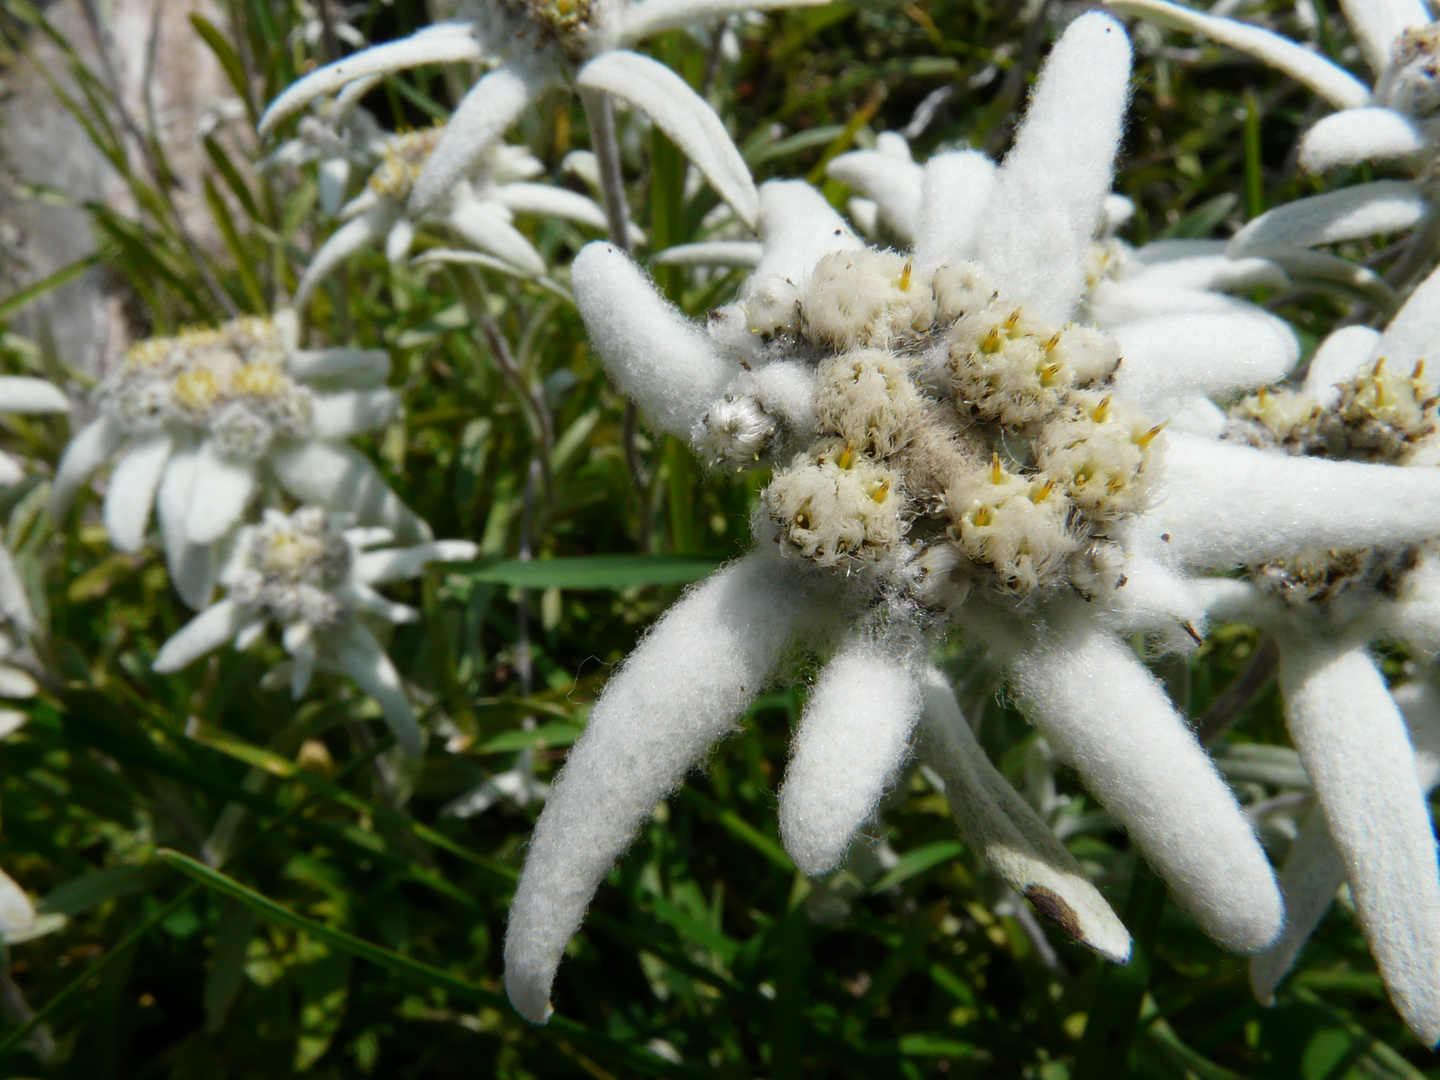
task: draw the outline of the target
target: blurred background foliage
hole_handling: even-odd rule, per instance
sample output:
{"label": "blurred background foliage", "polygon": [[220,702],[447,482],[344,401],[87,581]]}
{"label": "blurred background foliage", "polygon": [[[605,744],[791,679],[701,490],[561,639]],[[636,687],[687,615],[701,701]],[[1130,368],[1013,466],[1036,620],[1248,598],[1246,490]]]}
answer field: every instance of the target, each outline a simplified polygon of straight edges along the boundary
{"label": "blurred background foliage", "polygon": [[[1343,1080],[1440,1076],[1440,1067],[1393,1015],[1351,915],[1337,904],[1270,1010],[1250,998],[1243,960],[1223,954],[1175,909],[1070,776],[1055,771],[984,663],[960,641],[949,658],[989,753],[1056,825],[1136,933],[1136,960],[1113,969],[1065,941],[955,840],[942,797],[918,770],[889,802],[869,848],[825,882],[800,877],[778,844],[774,795],[804,685],[778,686],[652,820],[601,892],[559,975],[556,1019],[544,1030],[521,1023],[499,993],[505,907],[537,807],[465,802],[487,778],[518,768],[552,775],[607,673],[683,585],[744,548],[757,482],[705,475],[682,445],[639,431],[593,361],[565,286],[565,262],[589,237],[568,223],[526,221],[554,274],[543,284],[437,266],[391,269],[379,251],[357,256],[321,290],[309,313],[311,341],[388,347],[407,411],[364,447],[440,536],[477,539],[483,558],[406,585],[425,619],[397,630],[391,648],[433,735],[423,770],[397,773],[368,700],[332,680],[296,703],[266,676],[279,646],[217,656],[169,678],[149,671],[158,645],[187,619],[157,556],[112,553],[91,499],[64,528],[45,516],[46,480],[67,435],[63,422],[7,417],[3,443],[36,458],[35,476],[0,502],[48,633],[38,645],[53,677],[21,732],[0,742],[0,863],[41,902],[43,935],[6,944],[0,976],[0,1076],[231,1077],[960,1077]],[[204,236],[179,208],[171,150],[146,119],[117,108],[112,81],[34,5],[3,0],[3,66],[44,47],[51,87],[123,181],[128,203],[90,202],[96,253],[0,300],[2,321],[96,264],[110,277],[138,337],[282,302],[324,236],[313,171],[258,170],[252,119],[296,75],[340,53],[324,1],[230,0],[191,21],[187,48],[213,52],[243,108],[204,137],[198,192]],[[913,138],[917,157],[964,142],[1002,153],[1041,55],[1081,5],[1054,0],[941,0],[911,3],[843,3],[739,26],[740,60],[718,67],[708,39],[670,33],[650,49],[712,94],[760,178],[802,175],[823,183],[825,161],[887,129],[905,129],[927,97],[935,115]],[[1295,170],[1291,147],[1315,110],[1304,92],[1235,55],[1141,33],[1134,105],[1117,187],[1139,205],[1129,239],[1224,236],[1269,204],[1319,189]],[[660,135],[626,126],[633,205],[655,248],[698,238],[714,197],[703,189],[687,202],[678,158]],[[1260,682],[1220,753],[1247,802],[1283,801],[1297,787],[1274,693]],[[1202,717],[1264,650],[1251,632],[1217,631],[1189,666],[1160,665],[1176,697]],[[428,124],[456,100],[455,72],[427,69],[377,87],[365,104],[392,131]],[[585,144],[584,118],[560,98],[529,114],[517,132],[560,184],[564,154]],[[1350,45],[1321,0],[1241,6],[1343,59]],[[95,376],[13,325],[0,338],[4,365],[84,387]],[[1262,296],[1312,340],[1350,311],[1349,297]],[[370,41],[399,37],[430,20],[420,0],[348,8]],[[660,283],[694,315],[729,297],[739,278],[660,270]],[[461,296],[479,288],[491,324],[475,327]],[[1385,245],[1347,253],[1383,264]],[[25,199],[64,199],[31,186]]]}

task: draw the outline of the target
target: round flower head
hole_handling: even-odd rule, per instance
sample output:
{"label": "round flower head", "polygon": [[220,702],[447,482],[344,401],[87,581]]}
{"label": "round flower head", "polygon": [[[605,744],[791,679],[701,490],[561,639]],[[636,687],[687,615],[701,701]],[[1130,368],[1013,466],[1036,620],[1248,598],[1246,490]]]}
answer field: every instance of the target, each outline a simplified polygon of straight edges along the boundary
{"label": "round flower head", "polygon": [[532,103],[553,86],[570,86],[584,95],[614,95],[644,113],[684,152],[741,219],[753,225],[757,214],[756,193],[747,167],[717,114],[678,74],[629,48],[653,34],[748,9],[814,5],[828,0],[485,0],[461,4],[455,20],[429,26],[403,39],[375,46],[316,70],[292,85],[273,102],[259,124],[262,136],[313,99],[360,81],[431,63],[481,63],[490,69],[464,96],[408,196],[408,211],[416,220],[448,198],[456,183],[469,175]]}
{"label": "round flower head", "polygon": [[[900,772],[918,724],[947,769],[955,814],[1021,893],[1037,885],[1035,866],[1053,872],[1037,895],[1075,937],[1108,956],[1125,957],[1129,941],[1103,901],[978,769],[929,687],[928,647],[951,626],[973,635],[996,653],[1028,715],[1161,872],[1181,904],[1220,942],[1244,952],[1267,947],[1281,928],[1281,899],[1270,867],[1232,793],[1123,635],[1144,631],[1176,645],[1196,634],[1204,611],[1186,575],[1190,569],[1280,556],[1315,544],[1421,539],[1440,528],[1440,473],[1278,456],[1158,427],[1199,398],[1270,384],[1290,367],[1297,350],[1270,318],[1238,310],[1149,317],[1098,331],[1077,326],[1088,261],[1111,175],[1127,90],[1129,47],[1114,21],[1092,13],[1073,22],[1046,63],[1012,152],[998,169],[971,153],[942,155],[926,165],[917,246],[900,261],[868,249],[808,185],[776,182],[761,188],[762,256],[738,303],[695,325],[666,303],[621,250],[592,244],[575,261],[571,282],[600,360],[654,426],[714,451],[714,406],[746,396],[775,422],[765,458],[778,468],[753,518],[758,550],[697,587],[664,617],[601,694],[541,816],[516,893],[506,945],[508,993],[524,1016],[543,1021],[556,967],[592,893],[647,814],[745,710],[798,638],[829,654],[801,718],[780,798],[781,837],[803,871],[822,874],[836,865]],[[866,275],[877,303],[836,281],[845,266]],[[936,295],[937,274],[968,265]],[[1023,846],[1025,861],[1000,856],[1009,842]]]}
{"label": "round flower head", "polygon": [[[1374,641],[1398,641],[1421,655],[1440,653],[1440,550],[1435,541],[1351,545],[1319,544],[1251,565],[1248,581],[1216,581],[1204,585],[1213,618],[1254,623],[1272,633],[1279,646],[1279,675],[1288,727],[1319,804],[1293,844],[1281,879],[1290,916],[1280,940],[1252,964],[1252,985],[1268,1001],[1342,882],[1348,881],[1361,925],[1396,1006],[1419,1038],[1433,1046],[1440,1038],[1440,877],[1427,797],[1437,775],[1416,752],[1434,753],[1436,725],[1433,687],[1422,681],[1409,689],[1431,703],[1410,708],[1389,690],[1368,648]],[[1417,352],[1427,348],[1440,294],[1440,276],[1419,288],[1383,335],[1359,326],[1339,331],[1321,344],[1302,388],[1263,391],[1238,403],[1229,436],[1292,455],[1408,466],[1397,473],[1429,473],[1440,458],[1436,391]]]}
{"label": "round flower head", "polygon": [[290,514],[266,509],[262,523],[239,531],[231,558],[220,579],[227,589],[225,598],[204,610],[163,645],[153,665],[158,672],[176,671],[233,638],[238,649],[251,645],[271,622],[278,625],[282,643],[293,658],[290,687],[296,699],[304,693],[317,667],[347,674],[380,704],[386,721],[407,753],[420,753],[422,742],[416,717],[392,664],[364,620],[368,616],[398,624],[418,617],[414,609],[386,600],[373,587],[384,582],[419,576],[428,562],[474,559],[477,548],[468,541],[436,541],[405,548],[375,548],[394,539],[388,529],[367,527],[338,530],[332,515],[317,506],[303,506]]}
{"label": "round flower head", "polygon": [[353,434],[386,424],[398,407],[394,394],[383,385],[390,363],[384,351],[350,349],[298,350],[293,312],[272,318],[243,317],[215,328],[185,330],[175,337],[152,338],[135,344],[94,392],[97,417],[73,438],[59,464],[52,494],[52,512],[58,519],[85,478],[114,453],[118,458],[105,495],[104,517],[112,542],[123,551],[138,551],[143,544],[152,507],[156,507],[172,577],[183,598],[194,608],[206,605],[214,583],[215,545],[234,528],[266,475],[296,497],[355,514],[363,522],[387,526],[404,538],[425,539],[429,529],[393,493],[370,463],[345,441]]}

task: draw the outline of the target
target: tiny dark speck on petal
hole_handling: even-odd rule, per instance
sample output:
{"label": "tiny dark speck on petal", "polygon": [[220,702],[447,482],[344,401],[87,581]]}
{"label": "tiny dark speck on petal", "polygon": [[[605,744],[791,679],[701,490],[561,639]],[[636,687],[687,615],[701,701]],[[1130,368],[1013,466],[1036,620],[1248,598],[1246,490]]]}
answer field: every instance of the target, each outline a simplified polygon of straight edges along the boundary
{"label": "tiny dark speck on petal", "polygon": [[1064,899],[1052,890],[1039,885],[1031,885],[1025,891],[1025,897],[1041,914],[1056,924],[1072,939],[1083,941],[1084,934],[1077,914]]}
{"label": "tiny dark speck on petal", "polygon": [[1165,542],[1171,542],[1171,534],[1167,533],[1161,534],[1161,540]]}

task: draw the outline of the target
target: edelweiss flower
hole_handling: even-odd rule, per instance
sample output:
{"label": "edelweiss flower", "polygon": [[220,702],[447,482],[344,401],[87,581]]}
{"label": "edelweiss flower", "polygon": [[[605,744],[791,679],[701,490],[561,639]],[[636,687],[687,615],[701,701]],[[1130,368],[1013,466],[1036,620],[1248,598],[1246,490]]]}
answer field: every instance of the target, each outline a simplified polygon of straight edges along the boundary
{"label": "edelweiss flower", "polygon": [[[1300,165],[1311,172],[1368,161],[1397,161],[1425,177],[1434,164],[1440,143],[1440,27],[1434,23],[1421,0],[1341,0],[1341,8],[1375,77],[1372,89],[1320,54],[1259,26],[1198,12],[1167,0],[1106,0],[1108,7],[1174,28],[1203,34],[1218,42],[1245,52],[1303,83],[1341,111],[1318,122],[1302,137]],[[1231,240],[1230,255],[1272,254],[1286,249],[1306,248],[1410,229],[1430,212],[1423,183],[1382,179],[1288,203],[1259,216]]]}
{"label": "edelweiss flower", "polygon": [[57,521],[86,477],[118,450],[118,459],[104,499],[104,520],[113,543],[124,552],[142,547],[152,506],[156,506],[171,574],[180,595],[194,608],[207,605],[214,582],[215,545],[234,527],[267,474],[296,498],[357,515],[358,521],[388,526],[404,539],[428,539],[429,528],[399,499],[365,457],[345,442],[351,435],[386,424],[398,407],[394,393],[384,386],[390,359],[382,349],[299,350],[294,314],[288,310],[270,318],[244,317],[215,328],[184,330],[177,337],[148,339],[129,347],[122,362],[94,391],[98,417],[73,437],[57,469],[50,508]]}
{"label": "edelweiss flower", "polygon": [[740,216],[753,226],[758,208],[750,173],[716,113],[682,78],[662,64],[628,49],[655,33],[745,10],[821,4],[829,0],[492,0],[464,5],[464,18],[427,27],[406,38],[373,47],[319,69],[295,83],[271,104],[260,124],[261,135],[313,99],[360,79],[429,64],[475,62],[491,67],[461,101],[408,197],[410,214],[418,217],[430,211],[489,151],[532,102],[552,87],[568,85],[583,93],[613,94],[646,114],[682,150]]}
{"label": "edelweiss flower", "polygon": [[606,224],[604,212],[589,198],[551,185],[524,182],[544,172],[541,163],[523,146],[491,145],[466,176],[455,180],[448,196],[418,215],[407,209],[410,193],[444,135],[444,126],[387,137],[381,148],[382,162],[369,178],[366,190],[341,210],[340,217],[346,222],[318,249],[297,287],[295,306],[301,310],[316,286],[346,257],[384,237],[387,258],[396,263],[409,257],[419,225],[437,224],[492,258],[488,264],[507,273],[535,276],[545,273],[545,263],[528,239],[512,225],[514,213],[532,213],[559,216],[603,230]]}
{"label": "edelweiss flower", "polygon": [[389,601],[374,590],[373,585],[420,575],[428,562],[473,559],[478,549],[468,541],[434,541],[406,548],[370,549],[394,540],[391,530],[373,527],[338,530],[330,514],[316,506],[304,506],[289,514],[268,508],[262,524],[245,528],[237,535],[234,556],[221,577],[229,595],[200,613],[163,645],[153,665],[158,673],[174,672],[233,638],[236,648],[248,648],[273,620],[280,625],[282,644],[292,657],[291,688],[296,699],[304,693],[316,668],[344,672],[380,704],[387,723],[406,752],[417,754],[423,749],[420,729],[397,672],[361,616],[373,615],[397,624],[418,618],[415,609]]}
{"label": "edelweiss flower", "polygon": [[[928,696],[926,651],[951,624],[993,648],[1033,721],[1166,878],[1179,901],[1222,943],[1246,952],[1266,947],[1280,930],[1281,902],[1272,872],[1235,799],[1164,692],[1120,635],[1140,630],[1184,642],[1204,613],[1169,549],[1209,565],[1298,549],[1324,536],[1365,544],[1378,534],[1420,540],[1440,530],[1440,473],[1292,459],[1235,446],[1217,469],[1213,440],[1160,432],[1167,414],[1198,394],[1228,391],[1290,366],[1294,348],[1266,319],[1235,312],[1155,317],[1106,333],[1071,323],[1111,173],[1127,93],[1129,50],[1118,24],[1089,14],[1068,28],[1045,67],[1012,152],[998,171],[976,153],[944,154],[927,164],[917,246],[909,256],[865,248],[808,185],[768,183],[761,192],[764,257],[739,304],[712,314],[707,334],[665,303],[622,252],[601,243],[584,249],[572,268],[576,298],[602,362],[658,428],[687,437],[712,461],[778,463],[754,520],[759,549],[698,586],[668,612],[604,690],[539,820],[513,904],[506,948],[508,993],[523,1016],[543,1021],[557,963],[594,890],[645,816],[746,710],[797,639],[831,650],[801,720],[780,801],[782,839],[802,870],[820,874],[836,865],[899,771]],[[1102,901],[1083,899],[1058,868],[1042,901],[1079,940],[1114,957],[1125,953]],[[1012,816],[981,780],[966,795],[992,805],[993,821]]]}
{"label": "edelweiss flower", "polygon": [[[1287,723],[1320,805],[1292,849],[1281,879],[1289,915],[1281,939],[1251,964],[1256,995],[1267,1002],[1342,882],[1349,880],[1359,919],[1396,1006],[1417,1036],[1431,1046],[1440,1040],[1440,873],[1426,796],[1435,783],[1440,734],[1433,687],[1411,687],[1410,731],[1367,648],[1373,641],[1398,641],[1431,656],[1440,651],[1440,551],[1435,544],[1398,543],[1358,547],[1317,546],[1253,565],[1248,581],[1214,581],[1205,586],[1212,618],[1261,625],[1280,645],[1279,672]],[[1436,409],[1440,393],[1425,372],[1440,305],[1439,273],[1421,286],[1383,335],[1359,326],[1337,331],[1318,350],[1302,389],[1265,391],[1238,404],[1232,436],[1300,455],[1416,466],[1432,474],[1440,456]]]}

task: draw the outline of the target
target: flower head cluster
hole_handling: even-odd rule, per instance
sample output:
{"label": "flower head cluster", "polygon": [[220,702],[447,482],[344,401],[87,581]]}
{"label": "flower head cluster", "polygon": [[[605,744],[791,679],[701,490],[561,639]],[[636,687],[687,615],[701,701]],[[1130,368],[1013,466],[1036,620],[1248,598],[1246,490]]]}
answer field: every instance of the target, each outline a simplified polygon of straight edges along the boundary
{"label": "flower head cluster", "polygon": [[272,479],[295,497],[357,514],[362,521],[387,526],[403,537],[424,538],[427,528],[387,486],[371,464],[345,442],[351,435],[386,424],[396,411],[396,396],[383,385],[390,366],[384,351],[353,349],[302,350],[298,348],[293,313],[267,318],[245,317],[225,324],[138,342],[95,390],[96,419],[73,438],[57,469],[51,508],[58,518],[86,477],[114,453],[120,454],[105,497],[105,522],[113,542],[124,551],[142,547],[152,507],[157,509],[172,575],[182,596],[194,607],[204,606],[213,587],[217,545],[240,521],[265,480]]}
{"label": "flower head cluster", "polygon": [[228,595],[202,612],[162,646],[153,666],[160,672],[176,671],[233,638],[237,648],[248,648],[272,622],[279,625],[282,643],[292,657],[291,688],[296,698],[305,692],[316,668],[341,670],[377,700],[398,741],[410,753],[420,752],[421,732],[393,665],[361,618],[368,615],[395,623],[414,620],[416,611],[383,598],[373,586],[421,574],[427,562],[473,559],[477,547],[468,541],[436,541],[405,548],[375,548],[394,540],[394,534],[384,528],[364,527],[339,530],[332,515],[320,507],[303,506],[290,514],[268,509],[261,523],[238,532],[231,559],[220,578]]}
{"label": "flower head cluster", "polygon": [[707,458],[733,467],[776,466],[753,523],[758,549],[693,590],[664,618],[605,689],[541,816],[515,896],[506,947],[508,993],[523,1015],[542,1021],[555,969],[592,893],[643,818],[741,714],[799,639],[829,657],[811,688],[780,795],[781,839],[808,874],[833,869],[898,775],[917,731],[962,827],[1020,892],[1035,896],[1079,940],[1108,956],[1124,957],[1129,941],[1103,899],[986,770],[956,725],[952,693],[927,667],[928,646],[950,626],[987,643],[1058,758],[1073,767],[1168,882],[1179,902],[1219,941],[1242,952],[1264,949],[1280,931],[1283,904],[1267,860],[1232,794],[1165,693],[1120,635],[1143,631],[1179,648],[1199,633],[1205,606],[1190,574],[1315,548],[1415,543],[1440,531],[1440,474],[1388,465],[1316,460],[1214,441],[1226,418],[1209,398],[1274,384],[1297,358],[1293,338],[1269,317],[1237,303],[1085,326],[1082,307],[1125,105],[1130,52],[1118,25],[1098,14],[1073,22],[1047,61],[1014,146],[1000,167],[971,151],[940,154],[923,167],[913,249],[899,254],[867,248],[811,187],[774,181],[761,187],[761,256],[739,299],[697,327],[664,302],[623,252],[593,244],[576,258],[571,281],[600,361],[657,428],[685,437]]}
{"label": "flower head cluster", "polygon": [[[1432,1046],[1440,1036],[1440,880],[1426,796],[1436,780],[1432,763],[1421,759],[1435,747],[1434,687],[1423,679],[1392,695],[1368,648],[1374,641],[1398,641],[1425,658],[1440,650],[1440,548],[1432,540],[1366,545],[1316,545],[1250,565],[1248,579],[1204,583],[1211,617],[1257,624],[1275,636],[1287,724],[1319,804],[1291,848],[1280,880],[1290,914],[1280,939],[1252,963],[1252,985],[1268,1001],[1342,882],[1349,882],[1362,928],[1398,1009],[1418,1036]],[[1358,326],[1338,331],[1321,344],[1302,387],[1265,390],[1238,403],[1228,435],[1287,454],[1404,466],[1402,473],[1430,474],[1440,454],[1435,387],[1425,376],[1440,279],[1424,282],[1383,335]]]}

